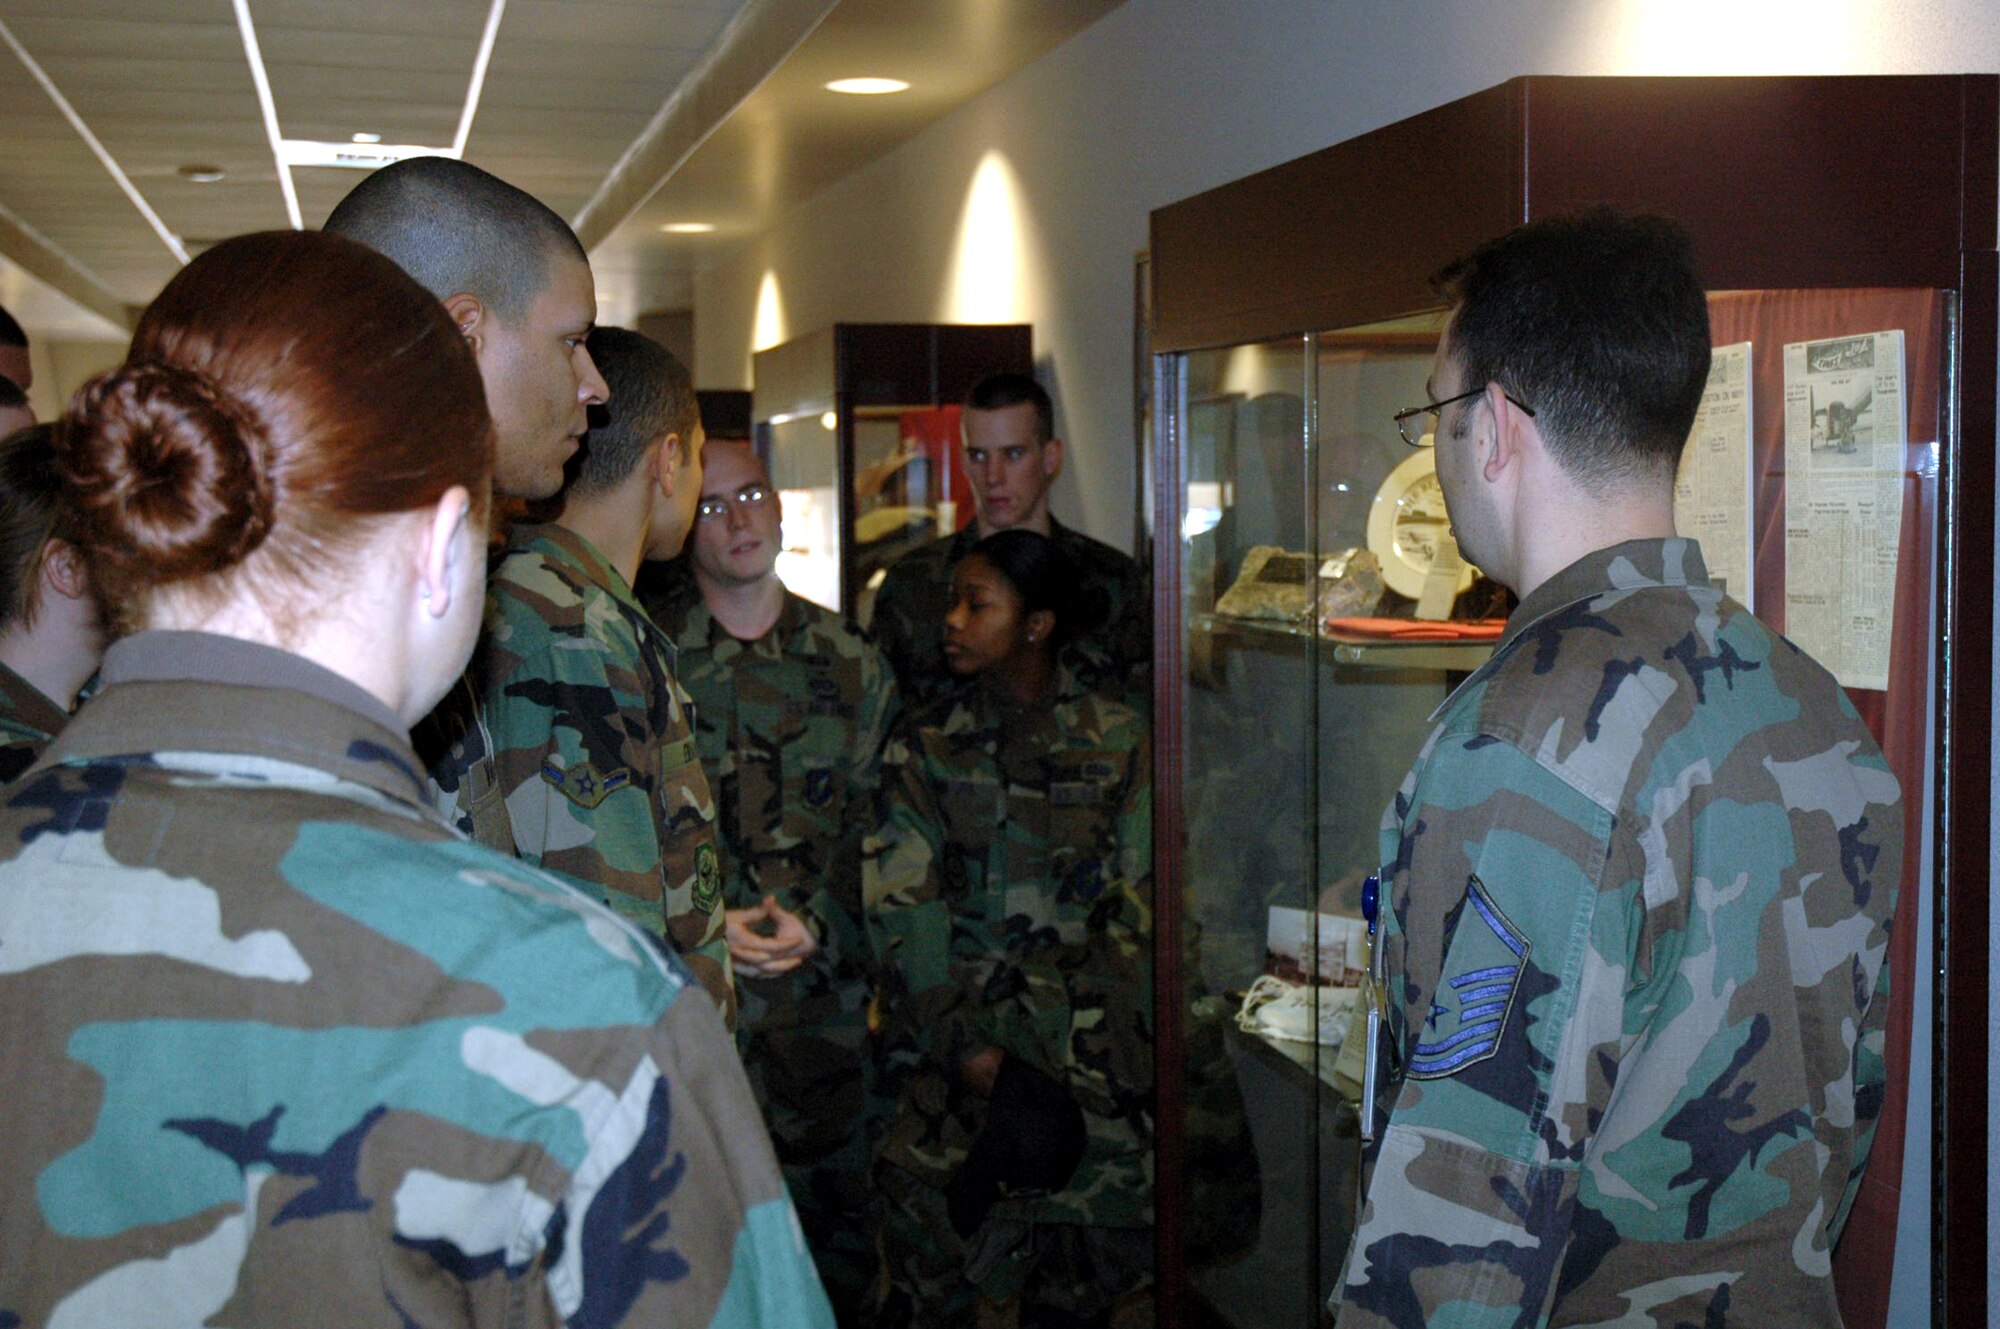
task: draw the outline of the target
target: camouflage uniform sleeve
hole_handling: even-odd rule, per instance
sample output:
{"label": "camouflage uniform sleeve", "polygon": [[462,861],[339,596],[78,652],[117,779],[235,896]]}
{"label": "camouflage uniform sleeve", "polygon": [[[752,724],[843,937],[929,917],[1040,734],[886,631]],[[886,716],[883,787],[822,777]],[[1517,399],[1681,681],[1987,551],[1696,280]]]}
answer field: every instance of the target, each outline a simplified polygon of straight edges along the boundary
{"label": "camouflage uniform sleeve", "polygon": [[1877,979],[1855,1046],[1855,1141],[1849,1176],[1840,1204],[1826,1231],[1829,1249],[1840,1239],[1860,1188],[1866,1164],[1870,1156],[1887,1089],[1886,1034],[1891,992],[1891,965],[1885,961],[1880,966]]}
{"label": "camouflage uniform sleeve", "polygon": [[[681,999],[652,1031],[646,1056],[616,1102],[597,1083],[586,1084],[606,1101],[578,1092],[579,1110],[599,1123],[586,1148],[591,1165],[577,1170],[563,1202],[571,1221],[548,1279],[558,1312],[568,1326],[750,1326],[831,1328],[834,1319],[810,1255],[797,1236],[797,1221],[731,1040],[706,1006]],[[720,1289],[719,1299],[690,1293]]]}
{"label": "camouflage uniform sleeve", "polygon": [[[878,826],[862,845],[862,895],[870,939],[881,978],[887,1014],[885,1040],[892,1063],[914,1056],[949,1060],[951,1049],[938,1041],[945,1031],[916,1012],[944,1008],[952,995],[950,909],[942,895],[940,873],[945,837],[944,811],[923,771],[914,729],[905,725],[890,736],[882,752]],[[964,1041],[947,1037],[946,1044]]]}
{"label": "camouflage uniform sleeve", "polygon": [[891,666],[899,688],[908,693],[911,684],[910,671],[918,648],[915,630],[907,602],[914,593],[915,585],[910,569],[902,566],[900,561],[889,568],[882,586],[878,589],[868,630],[883,659]]}
{"label": "camouflage uniform sleeve", "polygon": [[1149,742],[1143,731],[1138,734],[1116,823],[1117,855],[1107,869],[1105,885],[1092,907],[1079,957],[1063,965],[1069,1010],[1068,1085],[1086,1111],[1097,1116],[1131,1118],[1150,1112],[1153,1072],[1151,904],[1152,795]]}
{"label": "camouflage uniform sleeve", "polygon": [[1571,1239],[1579,1184],[1623,1056],[1678,973],[1671,956],[1655,955],[1653,978],[1631,985],[1641,909],[1629,838],[1608,813],[1505,742],[1445,735],[1414,781],[1393,863],[1384,867],[1389,1038],[1401,1064],[1338,1298],[1339,1329],[1384,1326],[1413,1329],[1445,1319],[1458,1326],[1536,1325],[1545,1321]]}
{"label": "camouflage uniform sleeve", "polygon": [[663,930],[664,877],[659,836],[649,790],[655,773],[633,769],[620,729],[609,723],[616,707],[605,659],[598,650],[548,646],[515,658],[509,675],[488,678],[484,711],[495,744],[495,763],[520,858],[592,885],[617,912],[656,934]]}

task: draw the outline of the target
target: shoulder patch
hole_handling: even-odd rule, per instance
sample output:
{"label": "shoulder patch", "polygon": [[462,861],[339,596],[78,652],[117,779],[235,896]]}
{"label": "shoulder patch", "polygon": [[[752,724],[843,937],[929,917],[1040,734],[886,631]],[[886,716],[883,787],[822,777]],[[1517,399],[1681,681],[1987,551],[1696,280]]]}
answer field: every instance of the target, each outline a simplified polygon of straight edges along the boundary
{"label": "shoulder patch", "polygon": [[705,914],[713,914],[721,904],[721,885],[718,858],[713,844],[704,843],[697,847],[695,858],[695,884],[692,898],[695,909]]}
{"label": "shoulder patch", "polygon": [[609,773],[600,773],[592,763],[585,761],[564,769],[556,765],[553,760],[545,760],[540,773],[543,780],[561,791],[566,798],[586,809],[595,809],[613,792],[630,784],[630,771],[624,767]]}
{"label": "shoulder patch", "polygon": [[1493,903],[1476,875],[1469,878],[1446,966],[1405,1071],[1413,1079],[1448,1078],[1497,1053],[1532,945]]}

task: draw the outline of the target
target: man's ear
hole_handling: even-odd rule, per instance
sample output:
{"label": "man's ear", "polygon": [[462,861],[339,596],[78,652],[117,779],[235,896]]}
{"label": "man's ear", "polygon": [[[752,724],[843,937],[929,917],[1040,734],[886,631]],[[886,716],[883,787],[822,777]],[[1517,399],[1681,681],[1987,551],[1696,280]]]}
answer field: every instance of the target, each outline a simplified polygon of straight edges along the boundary
{"label": "man's ear", "polygon": [[79,600],[88,595],[89,579],[81,553],[69,542],[56,538],[52,538],[45,544],[41,562],[42,581],[52,590],[68,599]]}
{"label": "man's ear", "polygon": [[445,298],[443,304],[454,325],[471,346],[476,356],[481,351],[488,328],[489,316],[485,305],[477,296],[467,292],[457,292]]}
{"label": "man's ear", "polygon": [[1541,451],[1541,437],[1535,419],[1509,399],[1503,387],[1498,382],[1488,382],[1485,391],[1486,417],[1475,424],[1475,428],[1491,432],[1491,440],[1481,464],[1482,473],[1488,481],[1496,480],[1507,467],[1522,462],[1530,451]]}
{"label": "man's ear", "polygon": [[684,442],[679,432],[669,432],[657,440],[649,457],[654,482],[664,497],[674,497],[683,466]]}
{"label": "man's ear", "polygon": [[1052,437],[1044,443],[1042,450],[1042,467],[1044,475],[1051,480],[1059,476],[1064,458],[1064,449],[1063,440],[1058,437]]}

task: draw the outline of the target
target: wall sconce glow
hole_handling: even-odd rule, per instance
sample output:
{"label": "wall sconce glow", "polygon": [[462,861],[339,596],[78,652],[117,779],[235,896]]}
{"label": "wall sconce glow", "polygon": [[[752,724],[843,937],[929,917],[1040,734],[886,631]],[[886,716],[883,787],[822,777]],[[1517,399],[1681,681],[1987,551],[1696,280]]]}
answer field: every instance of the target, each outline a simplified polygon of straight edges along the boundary
{"label": "wall sconce glow", "polygon": [[998,151],[989,151],[975,170],[961,218],[947,316],[951,322],[1005,322],[1020,316],[1024,250],[1018,187],[1011,165]]}
{"label": "wall sconce glow", "polygon": [[827,90],[848,95],[872,96],[898,93],[908,90],[910,84],[904,80],[882,77],[856,77],[834,80],[824,85]]}
{"label": "wall sconce glow", "polygon": [[[1606,72],[1625,74],[1721,75],[1866,72],[1866,55],[1897,36],[1888,8],[1856,0],[1767,0],[1747,6],[1734,0],[1683,0],[1675,5],[1633,4],[1605,7],[1604,21],[1592,37],[1615,62]],[[1727,42],[1713,39],[1718,30],[1730,32]]]}
{"label": "wall sconce glow", "polygon": [[662,225],[659,229],[664,233],[689,235],[713,233],[716,229],[715,224],[704,222],[675,222]]}
{"label": "wall sconce glow", "polygon": [[763,351],[786,341],[787,333],[779,286],[774,272],[767,270],[763,276],[758,293],[753,324],[752,352]]}
{"label": "wall sconce glow", "polygon": [[823,413],[820,417],[820,423],[823,429],[831,431],[836,429],[838,421],[837,413],[830,410]]}

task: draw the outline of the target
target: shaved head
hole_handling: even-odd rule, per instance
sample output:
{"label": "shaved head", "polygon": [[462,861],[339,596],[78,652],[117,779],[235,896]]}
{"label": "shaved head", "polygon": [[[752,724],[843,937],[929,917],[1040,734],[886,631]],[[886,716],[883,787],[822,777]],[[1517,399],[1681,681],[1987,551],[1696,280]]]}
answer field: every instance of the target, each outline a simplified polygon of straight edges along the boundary
{"label": "shaved head", "polygon": [[473,295],[505,317],[516,317],[546,285],[551,258],[569,255],[587,264],[588,258],[569,225],[548,207],[524,191],[476,167],[448,158],[419,156],[383,167],[358,184],[331,213],[323,229],[358,241],[391,258],[441,300],[459,292]]}

